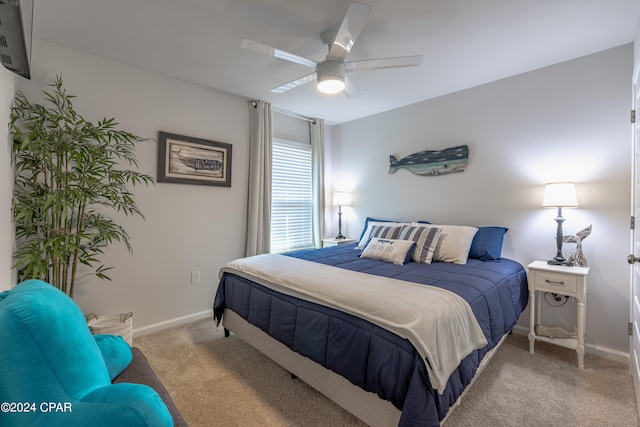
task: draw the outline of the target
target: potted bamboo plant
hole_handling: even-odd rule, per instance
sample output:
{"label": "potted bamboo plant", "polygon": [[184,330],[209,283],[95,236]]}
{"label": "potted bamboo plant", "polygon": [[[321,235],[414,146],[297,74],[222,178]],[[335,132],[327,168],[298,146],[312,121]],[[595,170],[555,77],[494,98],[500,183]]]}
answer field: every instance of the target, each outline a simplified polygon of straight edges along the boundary
{"label": "potted bamboo plant", "polygon": [[72,101],[74,96],[66,94],[61,76],[57,76],[42,93],[43,99],[41,104],[30,101],[22,92],[17,93],[11,106],[10,124],[15,181],[12,206],[17,248],[14,253],[14,265],[21,280],[36,278],[47,282],[73,297],[76,284],[81,277],[91,275],[110,280],[107,274],[110,269],[99,261],[99,257],[109,245],[115,242],[123,242],[131,253],[129,236],[123,227],[107,216],[106,212],[113,211],[144,218],[127,186],[155,184],[153,177],[134,170],[122,170],[121,166],[138,167],[134,145],[145,140],[128,132],[117,130],[115,119],[103,119],[94,125],[75,111]]}

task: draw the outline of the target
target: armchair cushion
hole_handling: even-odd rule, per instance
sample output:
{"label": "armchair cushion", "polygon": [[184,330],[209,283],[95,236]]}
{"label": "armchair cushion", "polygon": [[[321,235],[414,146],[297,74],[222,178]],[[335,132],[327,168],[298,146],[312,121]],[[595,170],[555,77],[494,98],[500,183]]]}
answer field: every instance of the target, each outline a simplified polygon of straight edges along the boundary
{"label": "armchair cushion", "polygon": [[107,334],[98,334],[93,336],[101,352],[111,380],[112,381],[126,369],[131,362],[133,357],[131,348],[127,343],[122,336],[111,335]]}

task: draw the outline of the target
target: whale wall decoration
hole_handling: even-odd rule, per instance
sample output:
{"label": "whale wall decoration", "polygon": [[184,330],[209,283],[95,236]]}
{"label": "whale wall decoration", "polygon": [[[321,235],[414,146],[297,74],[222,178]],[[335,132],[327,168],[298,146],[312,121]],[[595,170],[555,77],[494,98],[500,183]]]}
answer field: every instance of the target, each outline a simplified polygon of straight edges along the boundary
{"label": "whale wall decoration", "polygon": [[390,165],[388,173],[391,174],[399,169],[404,168],[417,175],[426,176],[435,176],[455,172],[463,172],[468,164],[468,145],[463,145],[441,150],[427,151],[421,151],[400,159],[393,155],[390,155]]}

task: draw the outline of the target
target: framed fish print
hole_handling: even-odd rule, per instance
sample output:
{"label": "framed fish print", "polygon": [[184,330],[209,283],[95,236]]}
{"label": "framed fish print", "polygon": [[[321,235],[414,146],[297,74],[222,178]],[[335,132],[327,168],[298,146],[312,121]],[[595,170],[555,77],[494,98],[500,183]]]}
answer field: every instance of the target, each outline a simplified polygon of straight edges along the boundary
{"label": "framed fish print", "polygon": [[157,181],[161,182],[220,186],[231,187],[232,145],[225,143],[174,134],[160,131],[159,135],[158,172]]}

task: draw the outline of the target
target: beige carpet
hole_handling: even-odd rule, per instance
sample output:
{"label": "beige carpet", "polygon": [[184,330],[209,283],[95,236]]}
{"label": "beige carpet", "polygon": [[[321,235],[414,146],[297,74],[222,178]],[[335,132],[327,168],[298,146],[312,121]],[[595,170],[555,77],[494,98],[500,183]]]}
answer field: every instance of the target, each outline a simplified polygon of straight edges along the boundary
{"label": "beige carpet", "polygon": [[[364,426],[360,421],[299,380],[292,380],[289,373],[235,336],[224,338],[222,328],[216,328],[211,320],[204,320],[134,339],[134,345],[142,349],[155,371],[164,383],[187,422],[193,427],[227,426]],[[536,343],[536,354],[529,354],[526,336],[512,335],[507,340],[449,418],[446,427],[497,427],[528,426],[599,427],[603,426],[630,427],[638,425],[632,381],[625,365],[589,355],[585,359],[585,370],[577,369],[575,352],[543,343]]]}

